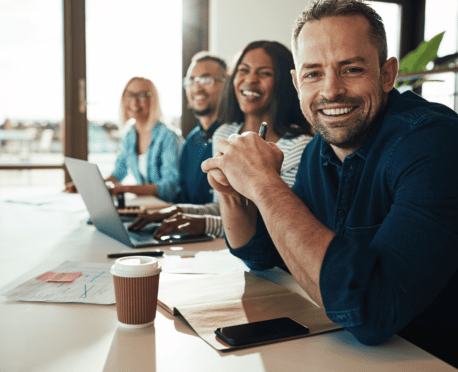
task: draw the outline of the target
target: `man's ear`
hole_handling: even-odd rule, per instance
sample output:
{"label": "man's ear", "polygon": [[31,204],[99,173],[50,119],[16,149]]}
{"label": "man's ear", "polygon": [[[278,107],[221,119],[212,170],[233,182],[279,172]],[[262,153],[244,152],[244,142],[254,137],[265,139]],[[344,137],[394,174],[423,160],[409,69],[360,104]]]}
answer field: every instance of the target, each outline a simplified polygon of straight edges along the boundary
{"label": "man's ear", "polygon": [[398,71],[398,62],[396,58],[395,57],[391,57],[391,58],[385,61],[382,66],[381,71],[381,76],[383,89],[385,93],[389,93],[394,86],[396,79]]}
{"label": "man's ear", "polygon": [[293,83],[295,87],[298,94],[299,96],[299,87],[297,79],[296,70],[292,69],[294,70],[291,70],[290,72],[292,76]]}

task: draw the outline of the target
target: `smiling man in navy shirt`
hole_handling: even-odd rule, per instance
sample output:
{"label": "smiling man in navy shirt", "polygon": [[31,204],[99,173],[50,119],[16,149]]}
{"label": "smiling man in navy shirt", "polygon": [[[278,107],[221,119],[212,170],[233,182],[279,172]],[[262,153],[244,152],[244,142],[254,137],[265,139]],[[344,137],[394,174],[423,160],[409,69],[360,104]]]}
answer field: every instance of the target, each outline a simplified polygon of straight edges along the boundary
{"label": "smiling man in navy shirt", "polygon": [[458,287],[458,114],[443,105],[431,103],[410,92],[402,94],[393,88],[398,68],[396,58],[387,58],[386,37],[382,20],[374,10],[358,0],[323,0],[312,2],[299,18],[293,33],[293,48],[296,69],[292,74],[304,115],[318,133],[304,150],[294,186],[291,191],[278,175],[283,155],[274,144],[265,142],[255,133],[217,141],[219,156],[203,162],[202,169],[209,174],[209,182],[218,192],[226,239],[231,251],[253,269],[265,269],[275,266],[286,267],[305,291],[325,310],[329,318],[349,331],[363,344],[376,345],[397,333],[449,363],[458,366],[454,340],[458,329],[456,298]]}
{"label": "smiling man in navy shirt", "polygon": [[217,120],[217,111],[226,76],[226,64],[222,59],[207,52],[199,52],[193,57],[186,76],[183,83],[188,101],[188,106],[199,120],[198,125],[189,134],[182,148],[180,164],[180,181],[181,191],[175,199],[175,203],[205,204],[213,201],[213,195],[206,176],[202,171],[200,166],[203,161],[212,156],[212,138],[214,131],[221,125]]}

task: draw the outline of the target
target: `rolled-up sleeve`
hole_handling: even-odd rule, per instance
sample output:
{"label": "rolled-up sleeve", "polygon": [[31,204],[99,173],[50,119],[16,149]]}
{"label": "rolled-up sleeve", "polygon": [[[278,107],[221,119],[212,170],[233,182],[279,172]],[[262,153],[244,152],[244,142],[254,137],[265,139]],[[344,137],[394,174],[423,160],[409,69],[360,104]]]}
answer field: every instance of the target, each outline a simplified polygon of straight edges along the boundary
{"label": "rolled-up sleeve", "polygon": [[259,212],[258,211],[256,233],[247,245],[236,249],[232,248],[226,238],[226,243],[231,253],[235,256],[243,260],[246,265],[251,269],[256,270],[265,270],[277,266],[281,267],[285,266],[283,261],[273,243]]}
{"label": "rolled-up sleeve", "polygon": [[128,174],[128,167],[129,145],[130,141],[133,141],[132,136],[128,133],[124,138],[121,144],[121,146],[116,159],[114,169],[112,175],[121,183]]}

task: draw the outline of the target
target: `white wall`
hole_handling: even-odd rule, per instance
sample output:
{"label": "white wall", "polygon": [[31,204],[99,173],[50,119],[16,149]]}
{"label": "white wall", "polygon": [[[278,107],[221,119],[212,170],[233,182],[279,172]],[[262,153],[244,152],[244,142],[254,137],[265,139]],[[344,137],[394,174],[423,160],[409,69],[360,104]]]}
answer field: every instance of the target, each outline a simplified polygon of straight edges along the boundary
{"label": "white wall", "polygon": [[309,0],[210,0],[209,5],[209,50],[226,60],[228,64],[231,64],[234,57],[244,46],[250,42],[257,40],[268,40],[277,41],[282,43],[291,49],[290,43],[293,24],[299,14],[305,7]]}

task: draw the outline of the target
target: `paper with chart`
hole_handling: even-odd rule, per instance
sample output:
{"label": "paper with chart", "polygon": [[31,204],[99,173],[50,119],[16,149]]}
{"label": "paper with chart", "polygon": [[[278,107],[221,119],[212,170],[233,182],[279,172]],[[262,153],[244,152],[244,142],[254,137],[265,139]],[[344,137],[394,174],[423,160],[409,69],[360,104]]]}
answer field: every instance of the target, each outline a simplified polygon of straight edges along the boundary
{"label": "paper with chart", "polygon": [[70,283],[64,283],[46,282],[33,278],[2,295],[9,299],[19,301],[46,302],[71,303],[99,304],[106,305],[114,304],[115,300],[113,280],[110,270],[112,264],[90,263],[85,263],[66,261],[55,268],[43,272],[49,271],[61,273],[70,272],[80,272],[83,274]]}

